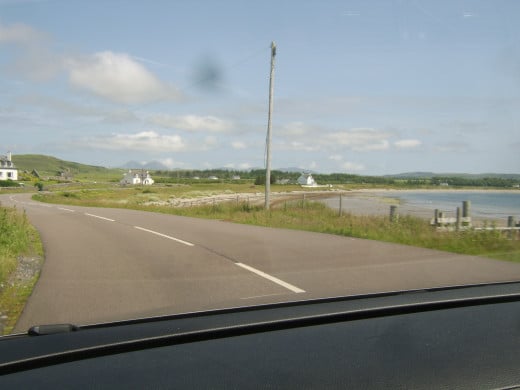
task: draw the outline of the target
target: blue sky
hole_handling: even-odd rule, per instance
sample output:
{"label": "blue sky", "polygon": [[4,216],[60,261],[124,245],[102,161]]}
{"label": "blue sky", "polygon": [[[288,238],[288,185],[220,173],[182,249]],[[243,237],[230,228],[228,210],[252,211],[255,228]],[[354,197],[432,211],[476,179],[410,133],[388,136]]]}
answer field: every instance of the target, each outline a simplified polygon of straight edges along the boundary
{"label": "blue sky", "polygon": [[114,167],[132,160],[141,162],[158,161],[171,168],[198,169],[226,167],[240,169],[264,166],[271,40],[277,43],[273,122],[272,167],[297,167],[323,172],[341,172],[374,175],[416,171],[483,173],[488,172],[520,173],[520,1],[406,1],[150,1],[0,0],[0,154],[42,153],[77,162]]}

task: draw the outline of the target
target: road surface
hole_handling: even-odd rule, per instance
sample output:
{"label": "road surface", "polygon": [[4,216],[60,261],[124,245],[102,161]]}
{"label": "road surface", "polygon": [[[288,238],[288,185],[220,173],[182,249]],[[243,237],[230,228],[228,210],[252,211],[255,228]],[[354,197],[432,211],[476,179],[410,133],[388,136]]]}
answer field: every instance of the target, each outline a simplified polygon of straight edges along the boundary
{"label": "road surface", "polygon": [[0,195],[0,204],[25,209],[29,220],[40,232],[45,251],[45,262],[38,282],[15,328],[17,332],[25,331],[32,325],[48,323],[70,323],[83,324],[226,307],[334,296],[496,281],[520,280],[520,264],[367,240],[316,233],[242,225],[219,221],[198,219],[132,210],[53,205],[31,201],[30,194]]}

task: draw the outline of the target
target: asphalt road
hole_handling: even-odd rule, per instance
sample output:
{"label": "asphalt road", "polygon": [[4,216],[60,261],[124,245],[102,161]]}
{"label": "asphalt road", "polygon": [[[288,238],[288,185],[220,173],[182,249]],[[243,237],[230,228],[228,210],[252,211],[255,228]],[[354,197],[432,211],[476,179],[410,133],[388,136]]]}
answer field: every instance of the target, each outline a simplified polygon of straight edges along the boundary
{"label": "asphalt road", "polygon": [[40,232],[45,250],[45,261],[40,278],[14,331],[25,331],[32,325],[48,323],[70,323],[83,324],[225,307],[324,297],[497,281],[520,280],[520,264],[360,239],[323,234],[252,226],[129,210],[50,205],[32,201],[29,194],[0,195],[1,204],[24,208],[31,222]]}

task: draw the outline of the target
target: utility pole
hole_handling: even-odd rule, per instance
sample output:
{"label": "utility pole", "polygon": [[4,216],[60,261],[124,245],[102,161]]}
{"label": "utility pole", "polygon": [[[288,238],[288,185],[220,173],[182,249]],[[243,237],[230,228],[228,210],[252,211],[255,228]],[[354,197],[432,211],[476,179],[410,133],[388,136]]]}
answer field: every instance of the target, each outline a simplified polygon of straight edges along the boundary
{"label": "utility pole", "polygon": [[269,102],[268,121],[266,143],[266,172],[265,195],[265,208],[267,211],[270,207],[270,189],[271,167],[271,155],[270,151],[271,143],[271,129],[272,117],[273,103],[274,81],[274,70],[276,51],[276,45],[274,41],[272,41],[271,46],[271,66],[270,71],[269,94]]}

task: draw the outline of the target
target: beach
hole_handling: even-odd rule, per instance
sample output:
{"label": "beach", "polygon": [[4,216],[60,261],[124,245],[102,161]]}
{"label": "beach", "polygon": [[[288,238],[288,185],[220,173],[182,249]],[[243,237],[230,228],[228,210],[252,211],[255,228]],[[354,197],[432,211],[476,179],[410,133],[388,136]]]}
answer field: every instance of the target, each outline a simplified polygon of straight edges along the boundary
{"label": "beach", "polygon": [[[462,207],[462,203],[448,206],[443,203],[436,204],[435,201],[419,203],[406,200],[409,195],[419,195],[426,199],[430,196],[435,199],[439,194],[458,195],[463,195],[469,198],[483,194],[487,195],[494,194],[512,194],[518,197],[518,206],[514,207],[509,210],[500,210],[503,212],[483,212],[481,205],[470,214],[475,224],[493,223],[500,226],[507,226],[507,217],[504,213],[514,216],[517,221],[520,216],[520,190],[514,190],[404,190],[368,189],[342,192],[341,206],[344,213],[351,213],[357,215],[389,215],[391,206],[397,206],[397,214],[402,215],[409,215],[429,220],[433,218],[435,209],[444,212],[446,217],[456,217],[456,207]],[[339,194],[332,195],[322,201],[330,207],[339,210]]]}

